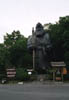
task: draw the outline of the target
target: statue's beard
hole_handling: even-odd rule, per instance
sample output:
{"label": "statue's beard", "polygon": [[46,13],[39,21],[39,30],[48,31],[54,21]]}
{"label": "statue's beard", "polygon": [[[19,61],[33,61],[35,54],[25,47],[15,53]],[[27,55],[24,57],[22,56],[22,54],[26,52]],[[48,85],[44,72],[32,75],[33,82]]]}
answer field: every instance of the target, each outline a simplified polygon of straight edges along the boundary
{"label": "statue's beard", "polygon": [[44,34],[44,30],[36,30],[36,36],[39,37],[43,36]]}

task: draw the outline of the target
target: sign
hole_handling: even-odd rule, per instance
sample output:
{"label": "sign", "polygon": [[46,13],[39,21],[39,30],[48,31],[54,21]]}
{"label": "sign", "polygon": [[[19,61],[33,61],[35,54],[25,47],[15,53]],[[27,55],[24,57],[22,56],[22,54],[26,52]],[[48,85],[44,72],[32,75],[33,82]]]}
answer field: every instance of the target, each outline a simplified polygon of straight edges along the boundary
{"label": "sign", "polygon": [[15,68],[11,68],[13,69],[6,69],[7,73],[7,77],[10,78],[11,78],[15,77],[16,73],[16,72]]}
{"label": "sign", "polygon": [[61,77],[56,77],[56,80],[60,81],[61,79]]}
{"label": "sign", "polygon": [[27,69],[28,74],[31,75],[33,71],[33,69]]}
{"label": "sign", "polygon": [[67,73],[67,69],[65,68],[63,68],[63,70],[62,74],[66,75]]}
{"label": "sign", "polygon": [[33,74],[31,73],[33,72],[28,72],[29,75]]}

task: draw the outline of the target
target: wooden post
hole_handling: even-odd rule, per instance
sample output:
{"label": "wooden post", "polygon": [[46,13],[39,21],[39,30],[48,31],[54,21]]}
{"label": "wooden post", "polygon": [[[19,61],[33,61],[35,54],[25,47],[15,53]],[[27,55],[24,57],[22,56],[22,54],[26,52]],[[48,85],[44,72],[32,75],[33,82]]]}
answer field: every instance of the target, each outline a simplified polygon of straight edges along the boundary
{"label": "wooden post", "polygon": [[33,48],[33,70],[35,70],[35,50]]}
{"label": "wooden post", "polygon": [[53,82],[55,82],[55,71],[53,71]]}
{"label": "wooden post", "polygon": [[62,83],[63,81],[63,72],[62,74]]}
{"label": "wooden post", "polygon": [[63,68],[61,73],[62,83],[63,81]]}

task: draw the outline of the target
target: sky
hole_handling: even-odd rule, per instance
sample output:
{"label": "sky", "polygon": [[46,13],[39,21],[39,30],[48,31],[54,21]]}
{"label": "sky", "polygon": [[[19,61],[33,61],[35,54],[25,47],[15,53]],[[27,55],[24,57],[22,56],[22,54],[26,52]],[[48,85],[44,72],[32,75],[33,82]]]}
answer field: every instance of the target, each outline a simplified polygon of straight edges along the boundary
{"label": "sky", "polygon": [[59,17],[61,17],[69,15],[69,0],[0,0],[0,43],[4,42],[3,41],[4,34],[5,36],[7,32],[8,33],[10,34],[14,31],[13,30],[17,31],[18,29],[21,33],[22,34],[26,37],[27,37],[32,34],[32,27],[34,27],[35,29],[35,27],[38,22],[42,23],[42,25],[48,23],[54,23],[58,21],[59,19]]}

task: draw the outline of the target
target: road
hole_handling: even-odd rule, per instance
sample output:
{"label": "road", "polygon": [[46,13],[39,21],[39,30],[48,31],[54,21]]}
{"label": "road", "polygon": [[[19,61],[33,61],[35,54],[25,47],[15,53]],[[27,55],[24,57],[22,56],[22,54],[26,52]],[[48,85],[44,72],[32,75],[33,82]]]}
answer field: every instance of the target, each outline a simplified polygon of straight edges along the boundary
{"label": "road", "polygon": [[35,84],[28,83],[30,84],[18,85],[19,84],[11,85],[0,85],[0,100],[69,100],[69,84],[43,84],[37,83],[39,84],[33,83]]}

